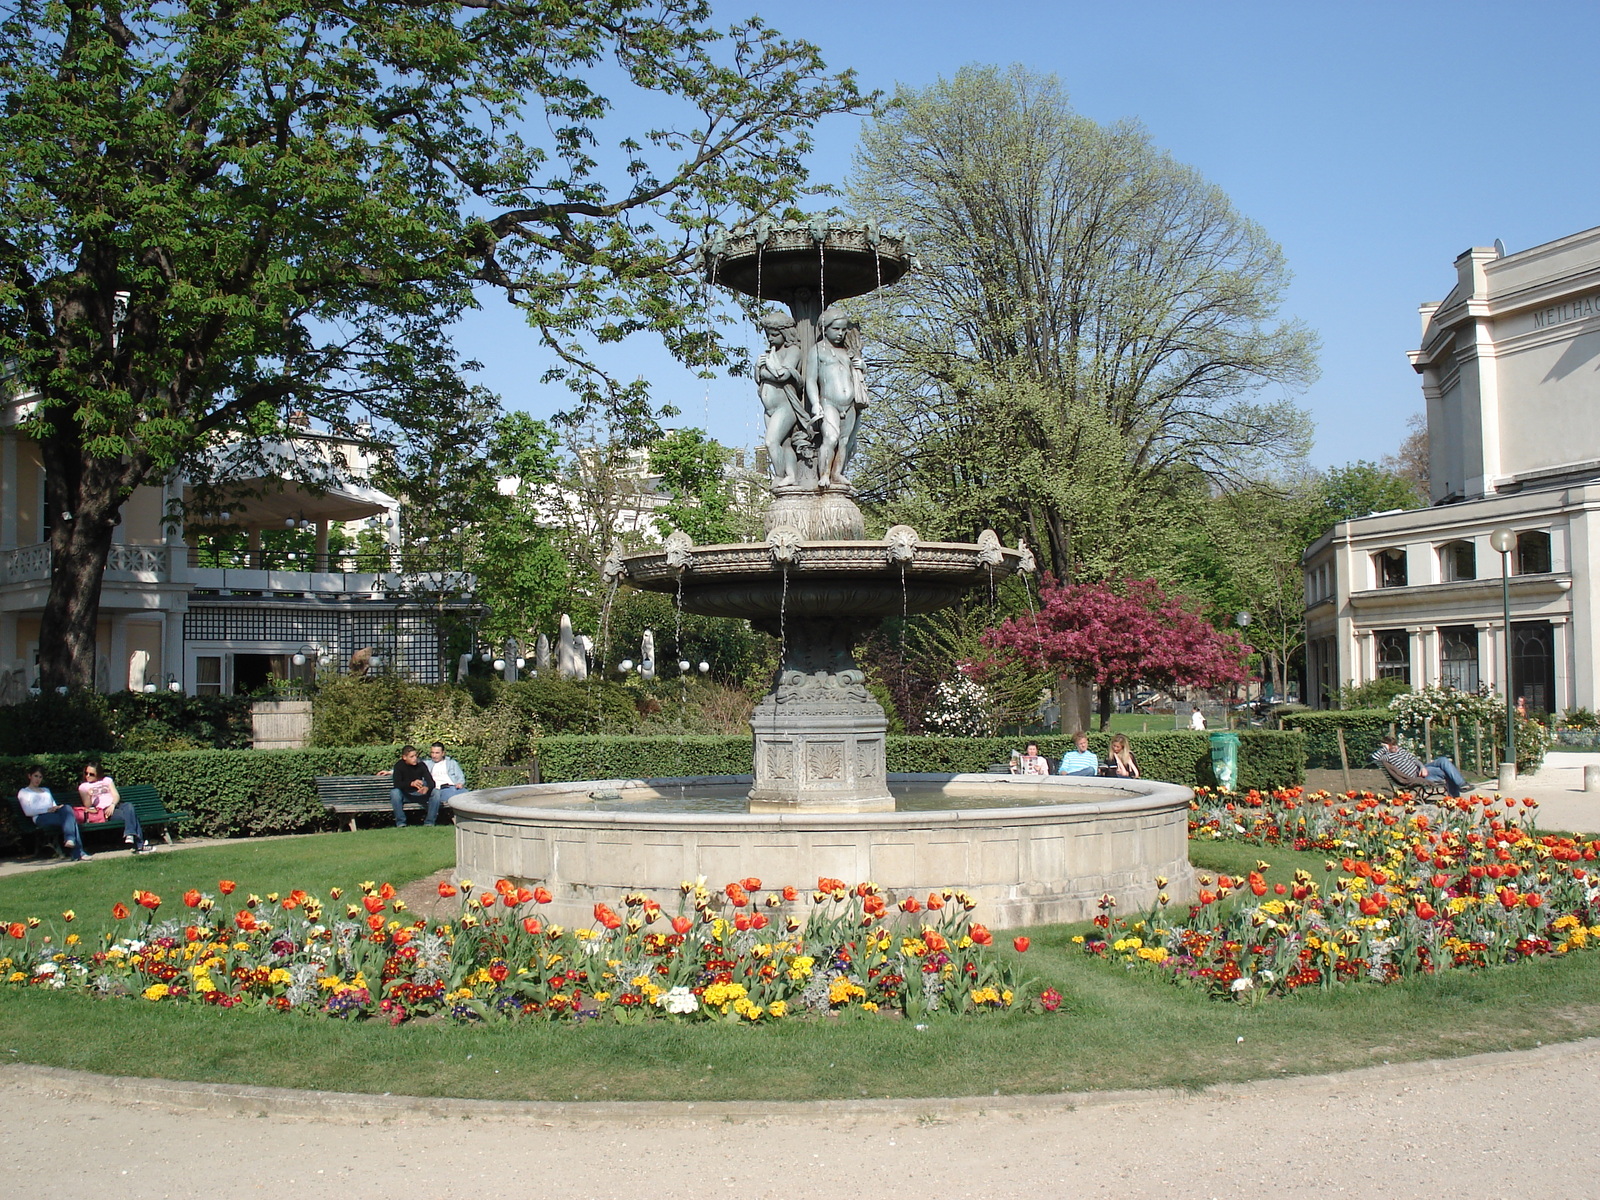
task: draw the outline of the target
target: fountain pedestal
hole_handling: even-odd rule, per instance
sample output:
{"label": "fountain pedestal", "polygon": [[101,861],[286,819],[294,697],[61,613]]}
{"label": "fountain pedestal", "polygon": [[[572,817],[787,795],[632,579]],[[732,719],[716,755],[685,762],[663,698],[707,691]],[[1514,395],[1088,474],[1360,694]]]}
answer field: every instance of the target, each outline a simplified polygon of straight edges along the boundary
{"label": "fountain pedestal", "polygon": [[772,691],[757,705],[750,720],[754,739],[754,784],[749,794],[752,811],[804,810],[827,812],[893,811],[894,800],[887,786],[885,741],[888,723],[884,711],[867,690],[864,675],[853,659],[853,645],[878,625],[876,620],[813,617],[788,620],[781,629],[776,621],[757,621],[756,627],[783,639],[782,663]]}

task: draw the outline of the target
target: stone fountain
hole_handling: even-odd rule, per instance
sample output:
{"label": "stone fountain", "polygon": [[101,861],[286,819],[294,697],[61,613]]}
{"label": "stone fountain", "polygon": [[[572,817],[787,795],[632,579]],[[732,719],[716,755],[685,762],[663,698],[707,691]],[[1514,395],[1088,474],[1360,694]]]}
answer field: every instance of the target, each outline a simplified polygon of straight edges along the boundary
{"label": "stone fountain", "polygon": [[869,541],[849,476],[863,414],[869,407],[860,332],[837,303],[899,281],[914,262],[906,239],[874,225],[819,220],[806,223],[757,223],[715,235],[704,250],[707,279],[758,299],[782,303],[759,318],[767,343],[753,372],[764,411],[772,496],[763,542],[699,546],[677,532],[658,550],[610,556],[602,571],[608,584],[669,593],[690,613],[746,619],[781,642],[780,664],[771,689],[752,714],[753,774],[749,777],[605,781],[495,789],[456,796],[458,873],[469,878],[495,875],[544,884],[557,894],[557,920],[584,921],[593,903],[630,890],[674,894],[679,881],[702,874],[715,881],[747,876],[807,886],[820,874],[918,891],[956,884],[975,894],[995,926],[1085,918],[1103,890],[1135,903],[1153,898],[1160,876],[1180,898],[1192,889],[1186,848],[1188,789],[1138,781],[968,775],[888,776],[886,769],[886,716],[867,689],[853,649],[888,616],[936,611],[1035,564],[1026,546],[1005,547],[991,530],[972,543],[928,542],[902,524]]}

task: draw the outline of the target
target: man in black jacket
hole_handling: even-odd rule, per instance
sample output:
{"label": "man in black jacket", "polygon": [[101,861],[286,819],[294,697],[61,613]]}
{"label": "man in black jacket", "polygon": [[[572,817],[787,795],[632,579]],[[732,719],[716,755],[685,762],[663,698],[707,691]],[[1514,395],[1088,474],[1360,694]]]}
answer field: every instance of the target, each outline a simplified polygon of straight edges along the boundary
{"label": "man in black jacket", "polygon": [[405,804],[409,801],[427,803],[434,789],[434,782],[432,774],[428,767],[419,761],[419,752],[415,746],[407,745],[402,749],[400,758],[391,770],[378,772],[379,775],[392,775],[393,783],[391,798],[397,827],[406,827]]}

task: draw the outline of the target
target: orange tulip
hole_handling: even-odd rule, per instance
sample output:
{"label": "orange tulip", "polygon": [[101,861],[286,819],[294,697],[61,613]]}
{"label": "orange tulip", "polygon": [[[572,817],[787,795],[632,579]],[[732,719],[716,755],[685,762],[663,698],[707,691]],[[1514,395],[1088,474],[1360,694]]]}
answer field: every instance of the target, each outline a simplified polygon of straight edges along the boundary
{"label": "orange tulip", "polygon": [[393,900],[397,894],[396,889],[389,883],[385,882],[380,886],[378,894],[384,900]]}
{"label": "orange tulip", "polygon": [[522,922],[522,926],[525,932],[530,935],[538,935],[542,929],[541,921],[535,917],[530,916],[524,918]]}
{"label": "orange tulip", "polygon": [[219,892],[224,895],[228,895],[234,892],[237,886],[234,881],[225,879],[219,881],[218,888]]}
{"label": "orange tulip", "polygon": [[442,898],[450,898],[456,896],[458,892],[456,887],[448,881],[441,881],[438,885],[438,895]]}
{"label": "orange tulip", "polygon": [[983,925],[974,923],[971,927],[969,935],[975,944],[985,946],[991,945],[993,941],[992,933]]}
{"label": "orange tulip", "polygon": [[758,891],[761,887],[761,880],[757,877],[748,877],[738,882],[748,892]]}
{"label": "orange tulip", "polygon": [[183,901],[186,906],[192,908],[197,907],[200,903],[202,899],[202,895],[197,889],[191,889],[186,891],[183,897]]}
{"label": "orange tulip", "polygon": [[7,931],[12,938],[20,939],[26,936],[26,925],[21,922],[13,922],[7,927]]}
{"label": "orange tulip", "polygon": [[376,896],[368,895],[363,898],[363,904],[369,914],[376,914],[382,911],[385,906],[383,900]]}
{"label": "orange tulip", "polygon": [[1024,953],[1028,951],[1031,943],[1029,938],[1025,936],[1019,936],[1013,939],[1013,945],[1015,950],[1020,953]]}
{"label": "orange tulip", "polygon": [[551,903],[552,899],[551,893],[545,888],[541,886],[533,888],[533,897],[534,901],[540,904],[546,904]]}
{"label": "orange tulip", "polygon": [[371,931],[375,933],[382,930],[384,923],[383,918],[378,915],[372,915],[367,918],[367,923]]}
{"label": "orange tulip", "polygon": [[594,906],[593,913],[594,919],[608,930],[615,930],[621,926],[622,922],[619,916],[608,906],[603,903],[598,903]]}
{"label": "orange tulip", "polygon": [[692,922],[690,918],[681,915],[673,918],[671,922],[671,926],[674,932],[679,935],[687,934],[692,927]]}
{"label": "orange tulip", "polygon": [[782,890],[782,896],[785,901],[790,902],[794,902],[798,900],[799,896],[798,891],[793,885],[785,886]]}
{"label": "orange tulip", "polygon": [[1432,920],[1437,914],[1435,909],[1427,900],[1418,902],[1416,909],[1416,913],[1419,918],[1423,920]]}

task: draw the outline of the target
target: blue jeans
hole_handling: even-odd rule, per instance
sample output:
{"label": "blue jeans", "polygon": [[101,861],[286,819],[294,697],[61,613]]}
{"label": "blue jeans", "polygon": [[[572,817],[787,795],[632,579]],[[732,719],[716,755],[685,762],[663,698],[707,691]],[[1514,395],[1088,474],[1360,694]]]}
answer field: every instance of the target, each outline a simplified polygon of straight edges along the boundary
{"label": "blue jeans", "polygon": [[1460,797],[1465,786],[1465,780],[1458,768],[1448,756],[1441,755],[1424,767],[1424,774],[1430,778],[1438,779],[1445,783],[1447,791],[1452,797]]}
{"label": "blue jeans", "polygon": [[123,820],[125,833],[125,840],[131,839],[133,844],[137,847],[141,847],[145,844],[145,840],[141,823],[134,807],[130,802],[123,801],[114,808],[112,815]]}
{"label": "blue jeans", "polygon": [[425,819],[425,825],[436,825],[441,804],[448,804],[453,797],[466,789],[453,785],[447,784],[438,786],[430,796]]}
{"label": "blue jeans", "polygon": [[404,796],[400,788],[391,788],[391,801],[397,827],[405,827],[407,823],[404,806],[406,802],[423,802],[429,805],[429,814],[436,815],[438,803],[434,800],[435,792],[423,793],[411,792]]}
{"label": "blue jeans", "polygon": [[83,856],[82,840],[75,814],[69,806],[61,806],[56,809],[33,817],[33,823],[40,828],[55,828],[60,830],[64,843],[71,857],[75,859]]}

